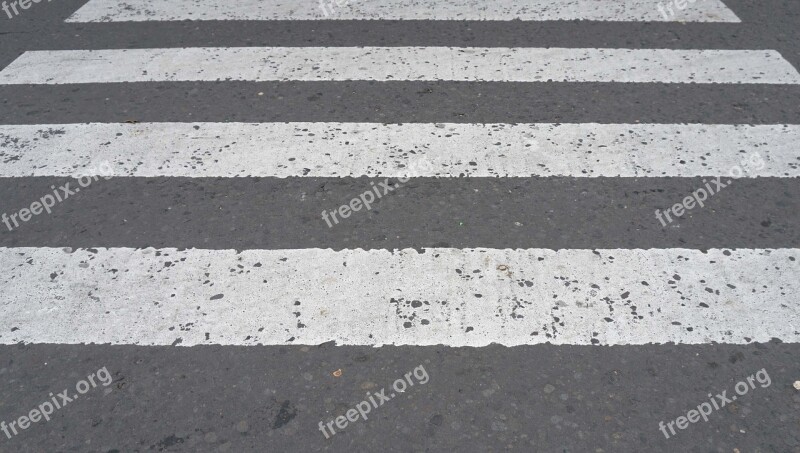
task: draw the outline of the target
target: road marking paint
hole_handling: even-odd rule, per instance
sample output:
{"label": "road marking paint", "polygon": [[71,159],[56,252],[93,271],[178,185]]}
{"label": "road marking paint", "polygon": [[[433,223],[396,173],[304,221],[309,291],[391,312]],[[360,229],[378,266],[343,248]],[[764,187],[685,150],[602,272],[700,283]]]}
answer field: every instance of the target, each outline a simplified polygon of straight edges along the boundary
{"label": "road marking paint", "polygon": [[739,18],[720,0],[692,1],[682,9],[672,6],[670,15],[669,1],[655,0],[620,1],[612,0],[572,0],[568,2],[554,2],[550,0],[495,0],[483,3],[467,0],[410,1],[406,0],[328,0],[293,2],[282,0],[228,0],[224,4],[211,0],[174,0],[167,2],[155,0],[91,0],[69,18],[68,22],[168,21],[193,20],[320,20],[324,19],[345,20],[482,20],[505,21],[513,20],[536,21],[579,20],[627,22],[631,21],[732,22],[740,22]]}
{"label": "road marking paint", "polygon": [[42,84],[244,80],[251,81],[343,81],[352,80],[385,81],[599,82],[724,83],[800,84],[800,76],[793,66],[775,50],[702,50],[566,48],[467,48],[439,47],[227,47],[223,48],[181,48],[27,51],[0,72],[0,84]]}
{"label": "road marking paint", "polygon": [[343,345],[415,345],[484,346],[494,342],[508,346],[544,343],[623,345],[673,342],[683,344],[764,342],[776,337],[786,342],[800,342],[800,323],[798,249],[749,249],[700,251],[687,249],[520,250],[500,249],[348,250],[296,249],[290,250],[112,249],[4,248],[0,250],[0,279],[3,289],[0,343],[95,343],[192,346],[201,344],[252,345],[320,344],[331,340]]}
{"label": "road marking paint", "polygon": [[0,177],[47,176],[77,177],[102,162],[110,162],[114,176],[149,177],[360,177],[519,177],[542,176],[595,177],[669,177],[728,176],[737,165],[743,177],[800,177],[800,153],[795,145],[800,141],[800,125],[614,124],[490,124],[418,123],[396,124],[359,123],[200,123],[105,123],[37,125],[0,125]]}

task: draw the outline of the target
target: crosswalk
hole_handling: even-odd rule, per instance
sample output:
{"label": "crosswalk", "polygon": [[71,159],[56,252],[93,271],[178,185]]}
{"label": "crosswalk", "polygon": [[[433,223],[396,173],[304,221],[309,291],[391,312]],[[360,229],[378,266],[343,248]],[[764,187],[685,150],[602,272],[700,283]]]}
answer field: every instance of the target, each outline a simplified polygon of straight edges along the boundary
{"label": "crosswalk", "polygon": [[[656,239],[635,249],[586,246],[553,250],[532,230],[523,249],[509,239],[505,246],[489,247],[467,234],[457,240],[463,247],[431,246],[423,226],[409,227],[408,248],[390,249],[361,239],[349,244],[314,233],[323,224],[318,211],[302,213],[295,247],[209,247],[202,218],[187,219],[201,230],[182,243],[162,243],[170,235],[154,218],[136,238],[97,235],[85,248],[71,249],[70,232],[57,236],[64,244],[30,244],[38,223],[0,234],[0,284],[4,291],[0,343],[151,345],[313,345],[334,341],[339,345],[484,346],[495,343],[508,346],[550,343],[559,345],[738,344],[775,339],[799,343],[797,240],[788,234],[772,240],[774,247],[756,247],[737,236],[709,247],[707,238]],[[268,178],[272,187],[289,191],[300,212],[316,194],[292,188],[301,178],[322,186],[344,184],[353,191],[327,200],[332,210],[370,186],[367,178],[402,178],[438,187],[496,178],[506,185],[532,181],[554,194],[566,183],[586,188],[632,183],[658,193],[666,180],[684,197],[706,177],[745,178],[752,187],[794,187],[800,173],[799,128],[798,124],[756,124],[614,123],[601,118],[586,122],[464,123],[445,116],[434,122],[385,123],[377,114],[373,122],[338,121],[332,106],[329,121],[244,122],[229,118],[198,122],[188,112],[183,121],[75,122],[66,114],[61,122],[0,125],[0,179],[48,185],[52,178],[75,178],[86,168],[108,161],[113,171],[105,201],[113,205],[127,187],[142,187],[139,202],[156,195],[145,187],[155,180],[182,185],[212,177],[234,185],[246,178]],[[799,85],[800,72],[775,49],[732,49],[472,47],[459,47],[198,47],[29,50],[0,71],[0,86],[103,85],[135,90],[139,83],[163,84],[257,82],[346,84],[353,81],[380,83],[460,82],[489,87],[495,84],[652,84],[656,87]],[[178,1],[174,2],[91,0],[67,20],[76,23],[198,20],[283,21],[303,20],[664,21],[657,2],[553,1],[448,2],[352,1],[326,16],[315,3],[237,1]],[[735,23],[740,20],[720,1],[704,0],[677,12],[674,21]],[[757,154],[764,164],[737,174],[730,171]],[[637,229],[661,229],[650,213],[637,221]],[[274,221],[299,226],[285,211],[269,214]],[[100,230],[127,219],[99,217]],[[474,195],[451,191],[446,205]],[[644,204],[643,200],[612,198],[615,205]],[[496,217],[491,201],[476,216]],[[416,219],[437,216],[431,211],[408,213]],[[567,207],[554,203],[542,218]],[[498,244],[511,232],[494,231]],[[592,212],[600,230],[604,212]],[[338,227],[357,229],[368,219]],[[494,191],[492,200],[516,196]],[[221,208],[213,196],[201,203]],[[576,225],[559,224],[552,227],[568,231]]]}

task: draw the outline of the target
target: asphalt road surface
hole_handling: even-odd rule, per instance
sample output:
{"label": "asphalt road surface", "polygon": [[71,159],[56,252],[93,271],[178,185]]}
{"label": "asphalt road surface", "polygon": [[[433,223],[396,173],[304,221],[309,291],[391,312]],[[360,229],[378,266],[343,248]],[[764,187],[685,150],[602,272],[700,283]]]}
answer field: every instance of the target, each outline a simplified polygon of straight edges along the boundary
{"label": "asphalt road surface", "polygon": [[0,12],[0,452],[270,451],[401,452],[800,452],[800,2],[796,1],[424,0],[285,1],[211,0],[5,0]]}

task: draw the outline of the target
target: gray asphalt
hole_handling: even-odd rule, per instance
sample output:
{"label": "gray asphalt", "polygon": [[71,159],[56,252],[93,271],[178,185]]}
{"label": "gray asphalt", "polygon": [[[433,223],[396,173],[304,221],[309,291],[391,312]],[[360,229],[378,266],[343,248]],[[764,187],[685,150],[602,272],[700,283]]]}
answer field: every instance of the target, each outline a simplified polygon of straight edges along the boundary
{"label": "gray asphalt", "polygon": [[[101,247],[163,247],[225,249],[272,248],[355,248],[384,249],[430,247],[555,248],[765,248],[800,247],[800,184],[792,178],[758,178],[737,180],[714,196],[703,209],[694,210],[664,229],[653,212],[669,207],[703,185],[702,178],[466,178],[449,179],[417,178],[377,202],[372,209],[330,229],[322,218],[321,211],[335,209],[383,178],[169,178],[115,178],[98,182],[71,197],[50,215],[35,217],[15,230],[0,229],[0,246]],[[0,191],[7,206],[24,207],[56,187],[75,180],[52,177],[0,179]]]}
{"label": "gray asphalt", "polygon": [[[151,347],[96,345],[0,345],[0,421],[10,422],[105,366],[114,382],[95,389],[9,440],[0,431],[0,451],[64,452],[193,451],[477,451],[610,452],[673,451],[702,452],[800,452],[800,394],[791,383],[800,380],[800,345],[777,342],[743,345],[552,346],[466,348],[430,347],[254,346]],[[416,179],[368,213],[328,230],[319,212],[339,206],[369,185],[370,178],[116,178],[94,184],[48,216],[38,216],[13,233],[0,228],[0,246],[235,248],[386,248],[443,246],[517,248],[712,248],[797,247],[800,242],[800,180],[773,178],[739,180],[709,201],[708,207],[678,221],[680,228],[661,228],[652,215],[700,186],[698,178],[614,178]],[[47,124],[104,121],[593,122],[800,123],[800,86],[738,86],[587,83],[480,83],[372,82],[302,83],[194,82],[41,86],[0,86],[0,117],[5,124]],[[0,15],[0,68],[26,50],[259,45],[302,46],[407,45],[775,49],[800,69],[800,1],[725,1],[743,24],[685,24],[432,22],[228,22],[116,24],[67,24],[62,21],[85,0],[41,2],[11,21]],[[328,439],[318,430],[319,421],[328,422],[421,364],[430,380],[416,385]],[[669,422],[716,395],[764,368],[773,384],[759,387],[667,440],[659,429],[659,421]],[[0,212],[28,205],[68,178],[0,178]]]}
{"label": "gray asphalt", "polygon": [[[376,451],[522,451],[611,452],[676,451],[699,452],[795,452],[800,446],[800,394],[790,386],[800,373],[797,345],[769,344],[742,346],[713,345],[703,346],[575,347],[560,346],[463,348],[429,347],[246,347],[16,346],[4,348],[2,419],[8,420],[38,406],[51,393],[74,388],[75,383],[105,365],[114,378],[109,387],[99,386],[55,413],[54,418],[0,444],[5,451]],[[428,373],[428,383],[417,384],[327,440],[317,425],[353,408],[371,392],[379,391],[421,364]],[[773,383],[762,389],[760,385],[739,399],[667,440],[659,430],[659,421],[667,423],[708,400],[707,393],[733,395],[735,383],[765,368]]]}
{"label": "gray asphalt", "polygon": [[692,85],[645,83],[616,84],[612,83],[377,82],[367,81],[343,82],[233,82],[155,82],[36,86],[0,86],[0,114],[8,124],[19,124],[148,121],[238,121],[243,122],[286,121],[321,121],[411,123],[420,122],[487,123],[499,122],[514,123],[537,122],[569,123],[586,122],[609,123],[651,123],[768,124],[795,123],[800,115],[800,87],[793,85]]}

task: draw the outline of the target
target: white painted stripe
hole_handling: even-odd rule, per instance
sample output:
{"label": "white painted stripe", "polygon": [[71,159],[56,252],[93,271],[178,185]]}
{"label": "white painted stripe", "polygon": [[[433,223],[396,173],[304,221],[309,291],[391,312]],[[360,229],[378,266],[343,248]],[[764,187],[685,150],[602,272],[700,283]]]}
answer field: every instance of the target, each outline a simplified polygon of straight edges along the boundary
{"label": "white painted stripe", "polygon": [[740,22],[736,15],[719,0],[689,1],[682,10],[672,6],[672,2],[653,0],[622,1],[616,0],[572,0],[568,2],[555,2],[551,0],[494,0],[489,2],[472,0],[343,0],[315,0],[299,1],[277,0],[229,0],[223,3],[212,0],[91,0],[68,19],[68,22],[155,21],[201,20],[319,20],[324,19],[347,20],[485,20],[506,21],[513,20],[536,21],[573,20],[613,21],[639,21]]}
{"label": "white painted stripe", "polygon": [[350,345],[381,345],[385,344],[475,346],[497,343],[510,346],[548,342],[556,344],[639,344],[672,342],[685,344],[765,342],[774,337],[792,343],[800,342],[800,288],[798,260],[800,249],[752,249],[696,251],[687,249],[613,250],[562,250],[438,249],[389,251],[383,250],[253,250],[99,249],[74,251],[51,248],[1,248],[0,253],[0,311],[0,343],[94,343],[168,345],[178,341],[185,346],[204,344],[251,345],[318,344],[329,341]]}
{"label": "white painted stripe", "polygon": [[17,84],[111,83],[116,82],[245,80],[256,81],[335,81],[358,80],[383,81],[478,81],[533,82],[561,81],[578,82],[750,83],[775,84],[800,84],[800,74],[775,50],[697,50],[641,49],[389,47],[236,47],[232,48],[186,48],[28,51],[0,72],[0,84]]}
{"label": "white painted stripe", "polygon": [[278,123],[143,123],[137,124],[93,123],[50,125],[0,125],[0,177],[45,176],[77,177],[107,161],[112,171],[103,175],[145,177],[171,176],[186,177],[360,177],[413,177],[496,177],[560,176],[581,177],[690,177],[695,176],[800,177],[799,125],[611,124],[478,124]]}

